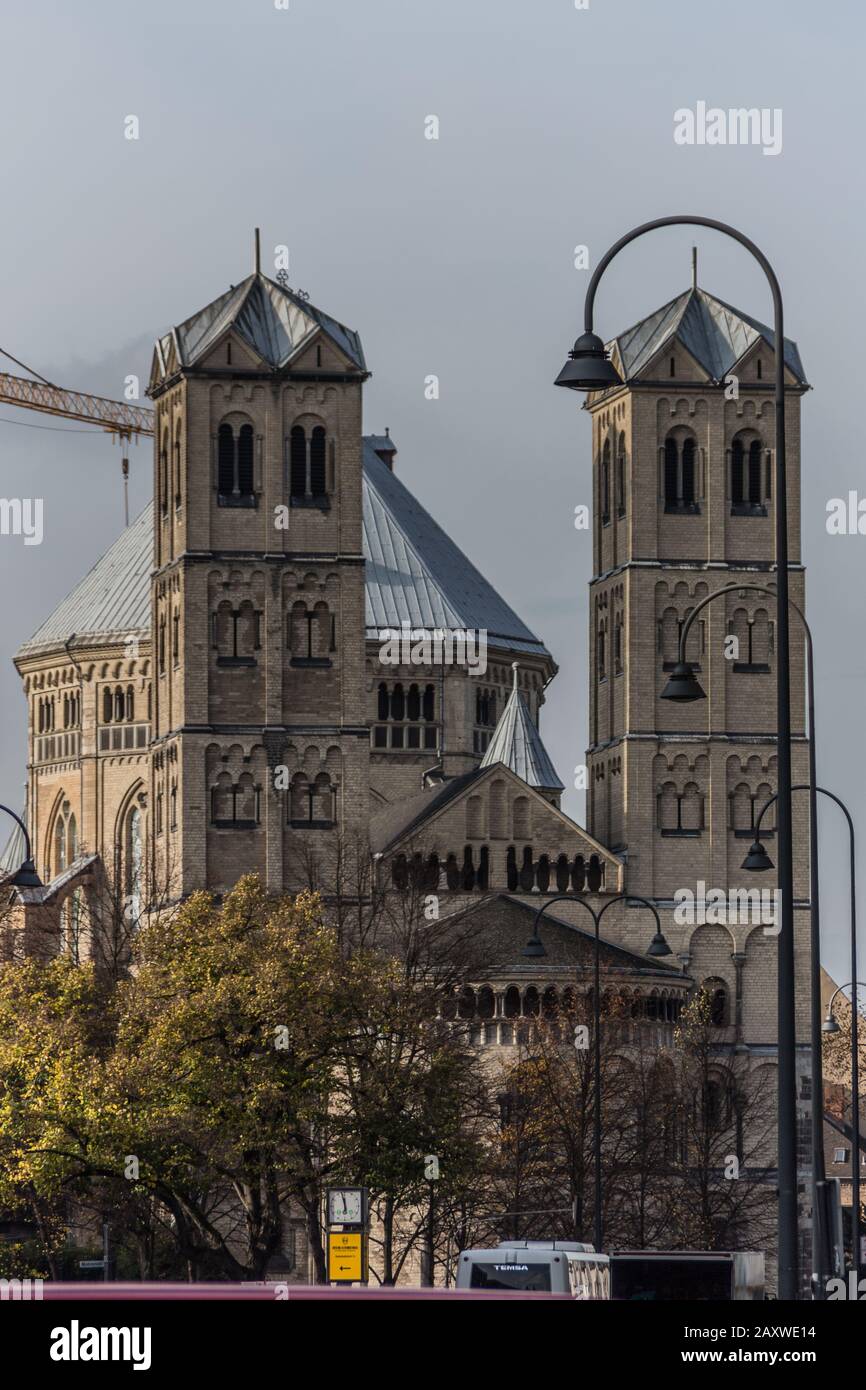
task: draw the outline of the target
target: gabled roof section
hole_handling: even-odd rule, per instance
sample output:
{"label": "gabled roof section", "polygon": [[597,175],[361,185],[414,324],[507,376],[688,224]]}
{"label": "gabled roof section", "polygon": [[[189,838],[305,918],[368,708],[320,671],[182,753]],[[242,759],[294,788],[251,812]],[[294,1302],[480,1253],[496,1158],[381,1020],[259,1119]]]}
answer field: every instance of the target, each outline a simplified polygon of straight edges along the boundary
{"label": "gabled roof section", "polygon": [[89,637],[107,642],[113,634],[119,640],[136,633],[149,635],[151,618],[149,580],[152,567],[152,504],[148,504],[135,521],[125,529],[109,549],[17,653],[18,658],[25,657],[36,650],[64,643],[75,637],[75,645],[84,645]]}
{"label": "gabled roof section", "polygon": [[[606,347],[617,352],[625,380],[637,378],[662,348],[677,340],[714,381],[719,381],[732,370],[754,344],[763,339],[770,350],[775,350],[775,334],[766,325],[719,300],[703,289],[693,288],[684,292],[611,341]],[[784,338],[784,363],[800,385],[808,385],[796,342]]]}
{"label": "gabled roof section", "polygon": [[[478,924],[473,936],[474,945],[482,952],[490,967],[497,971],[517,971],[525,977],[535,965],[544,973],[559,969],[592,969],[595,951],[594,932],[568,920],[555,908],[545,911],[540,930],[546,954],[542,962],[532,962],[524,956],[527,935],[544,900],[539,894],[530,899],[505,893],[498,893],[480,899],[454,914],[452,919],[464,923],[469,919]],[[600,937],[600,953],[601,968],[671,983],[689,981],[679,968]],[[445,919],[446,928],[452,918]]]}
{"label": "gabled roof section", "polygon": [[370,824],[371,846],[374,852],[384,853],[419,834],[449,806],[469,791],[478,791],[486,780],[501,777],[512,780],[521,791],[529,793],[548,816],[561,823],[565,832],[575,835],[585,846],[587,852],[597,855],[619,873],[623,862],[621,856],[603,845],[559,808],[546,799],[538,788],[530,786],[508,767],[498,763],[491,766],[481,766],[457,777],[449,779],[385,807],[372,816]]}
{"label": "gabled roof section", "polygon": [[363,527],[366,562],[366,615],[368,639],[375,639],[384,628],[396,629],[405,621],[417,628],[487,630],[488,644],[527,654],[550,656],[542,642],[533,634],[375,452],[371,436],[364,439]]}
{"label": "gabled roof section", "polygon": [[197,365],[230,329],[255,353],[266,368],[283,369],[321,330],[355,369],[365,373],[367,369],[359,335],[319,309],[294,291],[271,280],[260,272],[254,272],[238,285],[234,286],[158,340],[156,344],[152,383],[176,370]]}
{"label": "gabled roof section", "polygon": [[543,790],[562,791],[565,786],[559,779],[525,699],[517,684],[518,664],[513,662],[514,674],[513,687],[489,745],[479,765],[484,768],[497,764],[504,764],[530,786]]}
{"label": "gabled roof section", "polygon": [[405,797],[373,814],[370,823],[370,842],[373,852],[383,852],[399,841],[411,835],[474,784],[483,774],[479,767],[469,772],[422,790],[409,797]]}

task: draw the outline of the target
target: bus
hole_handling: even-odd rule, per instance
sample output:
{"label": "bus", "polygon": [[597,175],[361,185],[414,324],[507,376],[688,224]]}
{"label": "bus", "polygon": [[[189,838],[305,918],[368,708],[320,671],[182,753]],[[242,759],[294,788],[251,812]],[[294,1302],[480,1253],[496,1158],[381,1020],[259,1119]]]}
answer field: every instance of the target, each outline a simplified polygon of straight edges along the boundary
{"label": "bus", "polygon": [[498,1247],[461,1251],[458,1262],[457,1289],[508,1290],[529,1293],[551,1293],[570,1296],[578,1301],[597,1301],[610,1299],[610,1272],[608,1256],[596,1252],[592,1245],[568,1240],[514,1240],[501,1242]]}
{"label": "bus", "polygon": [[610,1255],[610,1296],[613,1301],[742,1301],[763,1299],[765,1279],[763,1252],[651,1251],[616,1251]]}

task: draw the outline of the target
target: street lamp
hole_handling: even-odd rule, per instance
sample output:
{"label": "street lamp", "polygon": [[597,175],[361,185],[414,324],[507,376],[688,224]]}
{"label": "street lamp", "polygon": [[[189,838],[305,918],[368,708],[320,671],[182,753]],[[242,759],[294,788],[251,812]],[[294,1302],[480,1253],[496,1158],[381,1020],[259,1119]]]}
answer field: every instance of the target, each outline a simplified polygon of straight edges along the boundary
{"label": "street lamp", "polygon": [[[855,989],[855,1001],[852,1010],[852,1127],[854,1152],[858,1159],[853,1168],[852,1183],[852,1236],[853,1266],[859,1281],[860,1255],[860,1170],[859,1160],[860,1146],[858,1015]],[[854,824],[848,808],[837,795],[813,783],[793,786],[792,791],[809,790],[814,805],[818,793],[826,796],[840,807],[847,821],[849,833],[850,897],[850,947],[852,980],[857,980],[856,896],[856,853]],[[767,867],[773,867],[760,839],[760,829],[763,816],[778,797],[773,796],[762,807],[755,825],[756,838],[743,864],[743,868],[756,868],[760,871]],[[812,1114],[813,1120],[813,1144],[817,1085],[813,1076]],[[819,1066],[818,1077],[821,1081],[820,1104],[823,1131],[823,1087],[822,1070]],[[823,1132],[821,1136],[822,1192],[823,1197]],[[821,1211],[821,1220],[826,1224],[821,1199],[816,1203]],[[813,817],[813,837],[817,838]],[[820,1008],[817,1019],[820,1025]]]}
{"label": "street lamp", "polygon": [[[808,746],[810,806],[810,1053],[812,1073],[811,1131],[813,1203],[812,1244],[815,1293],[821,1300],[832,1272],[829,1229],[825,1229],[824,1212],[821,1197],[826,1179],[823,1140],[823,1092],[821,1039],[820,910],[818,855],[817,792],[814,657],[812,633],[803,610],[789,598],[789,606],[799,617],[805,635],[809,740]],[[687,701],[702,697],[704,693],[686,659],[688,633],[699,612],[718,597],[743,590],[778,600],[777,591],[761,585],[737,583],[724,586],[697,604],[687,617],[680,632],[677,663],[660,698],[675,701]],[[767,871],[774,867],[763,845],[758,841],[751,846],[742,867],[750,871]]]}
{"label": "street lamp", "polygon": [[0,804],[0,810],[5,812],[12,817],[19,827],[23,835],[25,851],[24,858],[17,870],[7,882],[15,888],[38,888],[43,886],[41,880],[36,871],[32,856],[30,839],[26,826],[21,818],[7,806]]}
{"label": "street lamp", "polygon": [[547,954],[538,933],[540,918],[555,902],[564,901],[578,905],[590,913],[594,926],[594,968],[593,1001],[594,1057],[594,1089],[595,1101],[593,1123],[594,1169],[594,1244],[597,1252],[601,1252],[603,1232],[601,1168],[601,1047],[600,1043],[601,1021],[600,986],[600,921],[605,912],[616,903],[632,901],[640,903],[654,913],[656,932],[646,954],[656,957],[672,954],[664,937],[658,912],[650,901],[636,894],[620,894],[608,900],[597,913],[586,900],[569,894],[562,894],[553,897],[539,907],[534,919],[532,935],[522,954],[528,958],[540,958]]}
{"label": "street lamp", "polygon": [[593,333],[594,301],[600,279],[613,258],[636,238],[655,229],[680,225],[697,225],[726,234],[746,248],[762,267],[771,289],[774,311],[775,487],[775,549],[779,607],[777,618],[778,671],[777,676],[777,716],[779,811],[778,817],[779,885],[783,897],[778,969],[778,1145],[779,1203],[778,1228],[779,1298],[793,1301],[798,1297],[796,1117],[795,987],[791,787],[787,489],[785,435],[785,379],[783,305],[779,282],[768,259],[750,239],[727,223],[696,215],[678,215],[648,221],[624,235],[604,254],[592,274],[584,301],[584,334],[578,338],[555,384],[578,390],[601,390],[621,384],[621,379],[606,355],[602,341]]}
{"label": "street lamp", "polygon": [[[822,1031],[827,1034],[834,1034],[840,1032],[840,1027],[833,1012],[833,1005],[837,996],[847,988],[853,988],[853,982],[848,982],[835,989],[828,1004],[827,1015],[822,1026]],[[857,988],[866,988],[866,983],[858,981]],[[854,1002],[852,998],[852,1006]]]}

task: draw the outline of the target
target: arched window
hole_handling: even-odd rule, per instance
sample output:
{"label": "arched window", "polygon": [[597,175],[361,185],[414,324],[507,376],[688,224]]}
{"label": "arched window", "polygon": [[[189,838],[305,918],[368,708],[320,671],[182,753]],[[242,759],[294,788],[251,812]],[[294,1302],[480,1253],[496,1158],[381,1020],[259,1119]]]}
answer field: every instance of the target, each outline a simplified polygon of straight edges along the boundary
{"label": "arched window", "polygon": [[103,691],[103,723],[107,724],[112,722],[114,709],[114,704],[112,692],[109,687],[105,687]]}
{"label": "arched window", "polygon": [[218,491],[221,496],[228,496],[234,491],[234,456],[235,452],[233,432],[230,425],[224,423],[219,426],[218,433]]}
{"label": "arched window", "polygon": [[176,426],[174,441],[175,505],[176,509],[180,507],[182,498],[181,483],[181,432],[180,425]]}
{"label": "arched window", "polygon": [[666,512],[681,512],[698,513],[697,445],[693,435],[687,435],[679,441],[675,434],[669,434],[664,444],[663,481],[664,505]]}
{"label": "arched window", "polygon": [[761,442],[756,439],[749,444],[749,466],[748,470],[749,502],[753,507],[761,505],[763,498],[761,471]]}
{"label": "arched window", "polygon": [[620,433],[618,445],[617,458],[616,492],[617,496],[617,511],[620,518],[625,515],[626,507],[625,473],[626,461],[626,445],[624,433]]}
{"label": "arched window", "polygon": [[570,871],[568,859],[565,854],[560,854],[557,859],[556,864],[556,888],[558,893],[568,893],[570,884]]}
{"label": "arched window", "polygon": [[769,495],[769,468],[765,486],[762,443],[760,439],[737,436],[732,442],[730,454],[731,466],[731,510],[733,515],[767,515],[765,502]]}
{"label": "arched window", "polygon": [[254,491],[254,438],[252,425],[245,424],[240,427],[237,449],[238,471],[238,492],[243,496],[250,497]]}
{"label": "arched window", "polygon": [[114,722],[121,722],[124,720],[125,708],[125,703],[123,690],[119,687],[116,687],[114,695]]}
{"label": "arched window", "polygon": [[125,825],[124,852],[124,889],[127,899],[131,901],[134,919],[139,915],[142,880],[143,849],[141,815],[139,809],[134,806],[127,813]]}
{"label": "arched window", "polygon": [[404,690],[402,684],[398,682],[395,685],[391,693],[391,718],[397,720],[403,720],[405,717],[405,701]]}
{"label": "arched window", "polygon": [[422,707],[423,719],[427,722],[432,722],[435,718],[435,690],[433,684],[427,684],[425,688],[423,696],[423,709]]}
{"label": "arched window", "polygon": [[221,772],[211,790],[211,823],[217,827],[248,829],[255,828],[259,822],[260,804],[260,792],[250,773],[243,773],[235,784],[228,772]]}
{"label": "arched window", "polygon": [[683,442],[681,454],[681,470],[682,474],[681,489],[681,499],[684,504],[693,504],[695,500],[695,440],[689,436]]}
{"label": "arched window", "polygon": [[476,873],[473,861],[473,851],[471,846],[464,847],[464,853],[461,877],[461,886],[465,892],[470,892],[474,889],[476,881]]}
{"label": "arched window", "polygon": [[322,426],[315,426],[312,431],[310,446],[310,492],[313,497],[322,497],[326,495],[326,432]]}
{"label": "arched window", "polygon": [[134,722],[134,692],[132,686],[128,686],[126,690],[125,699],[125,718],[127,722]]}
{"label": "arched window", "polygon": [[306,497],[306,437],[303,427],[295,425],[290,432],[290,494],[293,499]]}
{"label": "arched window", "polygon": [[666,510],[675,508],[679,499],[678,463],[677,443],[673,436],[668,436],[664,445],[664,498],[666,506]]}
{"label": "arched window", "polygon": [[609,438],[605,443],[603,448],[601,470],[601,514],[602,524],[607,524],[610,520],[610,484],[611,450]]}
{"label": "arched window", "polygon": [[334,823],[334,811],[335,790],[327,773],[321,772],[312,781],[305,773],[296,773],[292,780],[289,799],[289,822],[295,828],[310,828],[319,829],[330,828]]}
{"label": "arched window", "polygon": [[604,624],[600,623],[598,628],[597,637],[597,665],[598,679],[602,680],[606,678],[606,645]]}
{"label": "arched window", "polygon": [[708,998],[710,1022],[713,1027],[727,1027],[730,1021],[729,1015],[728,992],[724,981],[717,978],[711,978],[703,982],[701,990]]}
{"label": "arched window", "polygon": [[166,515],[169,507],[169,483],[168,462],[169,446],[167,433],[163,433],[161,442],[160,453],[160,498],[162,515]]}
{"label": "arched window", "polygon": [[389,697],[387,685],[384,682],[380,682],[378,687],[377,696],[377,716],[379,720],[387,720],[389,716]]}

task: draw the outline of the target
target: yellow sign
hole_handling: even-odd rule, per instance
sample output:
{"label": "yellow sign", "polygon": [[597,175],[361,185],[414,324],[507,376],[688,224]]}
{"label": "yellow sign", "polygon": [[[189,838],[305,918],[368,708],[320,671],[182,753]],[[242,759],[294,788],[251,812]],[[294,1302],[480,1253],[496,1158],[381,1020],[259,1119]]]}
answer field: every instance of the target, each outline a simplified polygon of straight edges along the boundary
{"label": "yellow sign", "polygon": [[328,1231],[328,1282],[344,1281],[349,1282],[358,1282],[365,1281],[367,1276],[366,1261],[365,1236],[363,1232],[338,1232]]}

